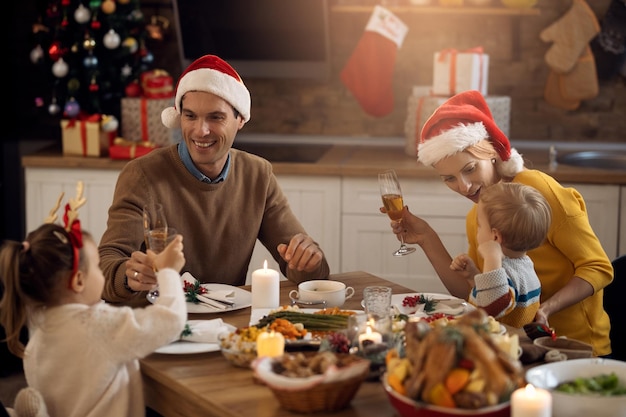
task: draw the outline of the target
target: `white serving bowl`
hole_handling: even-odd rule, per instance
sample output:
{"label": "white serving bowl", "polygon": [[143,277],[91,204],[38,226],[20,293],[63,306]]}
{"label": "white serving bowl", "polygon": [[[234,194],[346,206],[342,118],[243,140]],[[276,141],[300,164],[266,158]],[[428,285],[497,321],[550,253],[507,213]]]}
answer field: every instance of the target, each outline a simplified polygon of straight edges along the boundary
{"label": "white serving bowl", "polygon": [[565,382],[571,381],[579,377],[587,378],[615,372],[622,384],[626,384],[626,362],[615,360],[599,358],[583,358],[550,363],[530,368],[526,373],[526,381],[536,387],[551,390],[553,407],[552,417],[609,417],[626,416],[626,396],[593,396],[577,394],[569,394],[553,391],[556,386]]}

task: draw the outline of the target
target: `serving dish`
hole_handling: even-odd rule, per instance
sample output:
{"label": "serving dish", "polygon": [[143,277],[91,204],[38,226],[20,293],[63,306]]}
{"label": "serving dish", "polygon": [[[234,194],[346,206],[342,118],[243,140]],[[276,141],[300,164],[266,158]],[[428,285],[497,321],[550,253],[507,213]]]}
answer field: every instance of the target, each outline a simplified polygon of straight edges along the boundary
{"label": "serving dish", "polygon": [[510,402],[505,402],[492,406],[485,407],[478,409],[451,408],[438,406],[417,401],[400,394],[391,387],[388,382],[387,374],[382,375],[382,382],[386,393],[390,402],[401,417],[446,417],[463,416],[486,417],[510,417]]}
{"label": "serving dish", "polygon": [[[437,313],[445,314],[451,316],[457,316],[476,309],[464,300],[448,294],[438,293],[406,293],[404,294],[396,294],[392,295],[391,303],[400,313],[416,317],[425,317]],[[408,297],[418,297],[422,296],[426,298],[437,302],[432,311],[424,311],[425,304],[418,304],[414,306],[404,306],[403,301]]]}
{"label": "serving dish", "polygon": [[554,390],[559,384],[571,381],[577,378],[589,378],[604,374],[615,372],[621,384],[626,386],[626,362],[616,360],[599,358],[582,358],[544,364],[532,368],[527,371],[525,377],[526,381],[536,387],[551,391],[552,397],[552,417],[585,417],[589,416],[600,417],[609,417],[626,416],[626,396],[601,396],[563,393]]}
{"label": "serving dish", "polygon": [[217,344],[213,343],[202,343],[182,341],[179,340],[170,344],[163,346],[155,351],[155,353],[166,354],[173,354],[177,355],[186,354],[192,354],[210,352],[219,351],[221,347]]}

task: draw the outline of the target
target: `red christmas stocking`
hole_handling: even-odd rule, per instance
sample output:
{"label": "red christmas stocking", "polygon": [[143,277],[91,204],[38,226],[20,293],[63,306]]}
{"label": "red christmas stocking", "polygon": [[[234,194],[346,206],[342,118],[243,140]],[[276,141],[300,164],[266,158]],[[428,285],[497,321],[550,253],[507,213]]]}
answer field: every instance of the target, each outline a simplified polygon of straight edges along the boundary
{"label": "red christmas stocking", "polygon": [[392,85],[392,77],[394,69],[397,51],[401,46],[408,29],[406,25],[388,10],[380,6],[376,6],[366,26],[365,31],[340,74],[341,80],[357,100],[365,112],[373,116],[382,117],[392,112],[394,105],[394,99]]}

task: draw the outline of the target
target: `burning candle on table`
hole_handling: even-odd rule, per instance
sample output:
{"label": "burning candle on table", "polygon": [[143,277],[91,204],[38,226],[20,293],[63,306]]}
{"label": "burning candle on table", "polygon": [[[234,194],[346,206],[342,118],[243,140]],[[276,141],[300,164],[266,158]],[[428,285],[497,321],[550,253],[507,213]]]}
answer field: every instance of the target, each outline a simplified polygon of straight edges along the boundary
{"label": "burning candle on table", "polygon": [[278,308],[280,304],[279,301],[279,275],[278,271],[272,269],[268,269],[267,260],[265,260],[263,269],[255,270],[252,274],[251,282],[252,302],[251,300],[252,309],[259,308]]}
{"label": "burning candle on table", "polygon": [[551,417],[552,413],[552,399],[551,395],[547,390],[536,388],[529,383],[526,387],[515,390],[511,397],[511,417]]}
{"label": "burning candle on table", "polygon": [[359,335],[359,345],[362,349],[371,344],[371,345],[378,344],[382,343],[382,336],[379,332],[372,330],[372,326],[369,322],[366,327],[365,332]]}
{"label": "burning candle on table", "polygon": [[272,330],[268,332],[263,332],[258,335],[256,342],[257,356],[260,357],[266,356],[271,357],[275,357],[283,355],[284,351],[285,343],[284,337],[282,333]]}

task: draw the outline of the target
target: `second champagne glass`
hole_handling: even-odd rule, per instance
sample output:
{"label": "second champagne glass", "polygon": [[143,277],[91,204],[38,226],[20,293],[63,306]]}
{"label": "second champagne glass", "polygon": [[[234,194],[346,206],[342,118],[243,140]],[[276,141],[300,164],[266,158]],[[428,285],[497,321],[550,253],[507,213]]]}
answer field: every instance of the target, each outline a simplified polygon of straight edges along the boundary
{"label": "second champagne glass", "polygon": [[[148,205],[144,205],[143,210],[143,227],[146,250],[150,249],[158,253],[166,246],[165,243],[168,237],[168,226],[163,207],[161,203],[156,203],[152,206]],[[146,294],[147,299],[151,302],[154,302],[159,295],[158,288],[157,286]],[[157,240],[161,241],[160,245],[154,245]]]}
{"label": "second champagne glass", "polygon": [[[400,185],[395,170],[388,170],[378,174],[378,178],[380,187],[380,191],[383,203],[389,217],[392,221],[401,222],[402,218],[402,211],[404,206],[403,201],[403,197]],[[400,248],[393,253],[394,256],[401,256],[409,254],[415,251],[416,248],[405,246],[403,234],[400,234],[401,244]]]}

